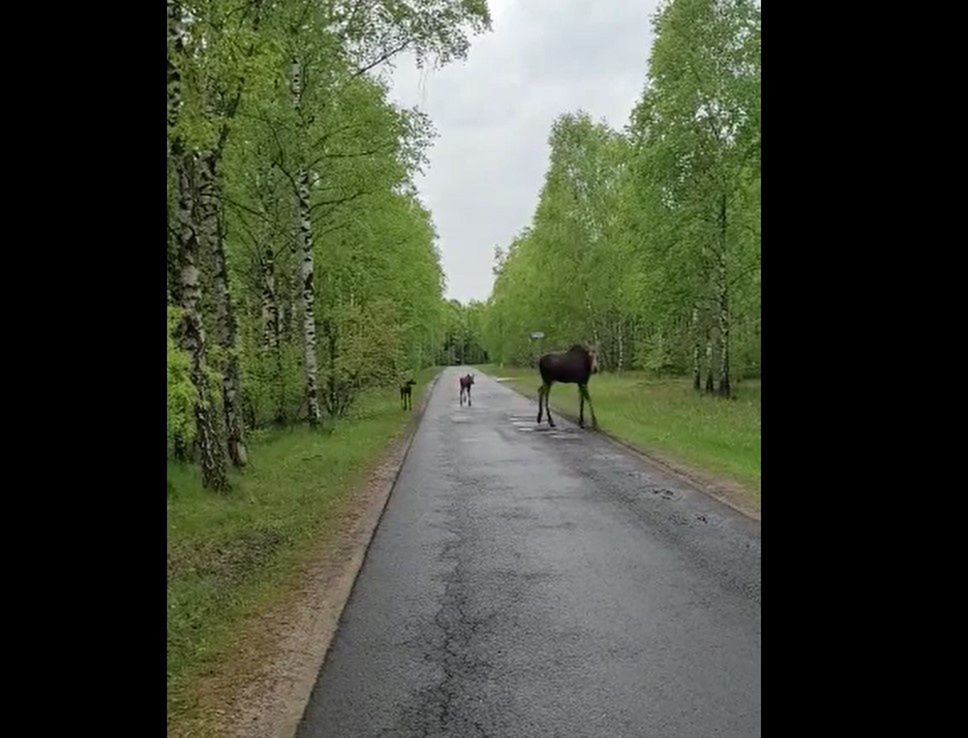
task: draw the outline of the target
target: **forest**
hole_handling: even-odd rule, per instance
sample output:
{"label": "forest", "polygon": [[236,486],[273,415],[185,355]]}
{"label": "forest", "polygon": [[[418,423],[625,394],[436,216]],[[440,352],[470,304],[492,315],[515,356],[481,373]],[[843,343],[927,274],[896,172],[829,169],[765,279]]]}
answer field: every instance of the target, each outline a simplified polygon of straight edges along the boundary
{"label": "forest", "polygon": [[454,307],[443,299],[444,281],[431,215],[421,203],[413,183],[435,134],[430,121],[417,110],[401,110],[389,101],[386,81],[374,73],[405,51],[416,54],[419,64],[444,64],[467,53],[469,35],[485,30],[491,23],[484,0],[344,1],[168,0],[168,442],[170,459],[197,464],[206,489],[229,490],[228,467],[243,468],[248,459],[246,432],[259,427],[307,424],[314,428],[346,415],[362,390],[388,384],[454,356]]}
{"label": "forest", "polygon": [[[495,248],[495,287],[482,311],[480,342],[494,362],[530,366],[542,345],[562,347],[581,342],[596,345],[604,371],[643,370],[662,376],[690,376],[695,390],[730,397],[735,380],[760,376],[760,9],[747,1],[681,0],[664,4],[656,15],[647,81],[624,131],[618,131],[580,111],[560,115],[549,134],[550,160],[533,221],[509,244]],[[531,332],[544,332],[543,344],[532,344]]]}

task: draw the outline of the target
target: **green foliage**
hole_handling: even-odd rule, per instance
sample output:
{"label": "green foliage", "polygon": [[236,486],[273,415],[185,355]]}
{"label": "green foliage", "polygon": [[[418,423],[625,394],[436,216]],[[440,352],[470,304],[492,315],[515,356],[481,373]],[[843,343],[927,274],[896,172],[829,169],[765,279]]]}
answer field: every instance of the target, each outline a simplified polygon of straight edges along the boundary
{"label": "green foliage", "polygon": [[323,330],[321,343],[320,382],[325,406],[330,415],[340,417],[346,415],[360,391],[367,387],[393,385],[399,376],[400,345],[399,329],[394,322],[394,305],[384,300],[364,306],[354,303],[340,304],[331,309],[323,319]]}
{"label": "green foliage", "polygon": [[197,392],[191,380],[190,371],[190,357],[177,347],[173,338],[173,333],[180,321],[180,314],[177,309],[168,307],[167,354],[167,437],[170,448],[178,441],[187,449],[194,440],[196,431],[194,413],[197,397]]}
{"label": "green foliage", "polygon": [[[219,0],[181,0],[174,5],[175,33],[169,35],[169,57],[180,76],[180,106],[168,136],[191,150],[219,149],[218,171],[229,282],[237,329],[243,400],[250,426],[289,423],[306,417],[301,260],[296,247],[298,173],[309,172],[311,226],[314,249],[318,378],[321,396],[331,415],[344,417],[361,391],[369,387],[394,384],[402,373],[412,373],[433,362],[444,339],[443,277],[432,218],[416,197],[413,179],[423,165],[434,133],[430,120],[417,110],[402,110],[390,102],[385,81],[361,72],[378,67],[403,49],[415,50],[421,62],[440,64],[466,55],[469,35],[488,29],[491,20],[483,0],[378,1],[372,4],[287,2],[240,5]],[[202,310],[207,336],[219,334],[208,254],[198,263],[204,284]],[[209,340],[209,367],[224,368],[226,355]]]}
{"label": "green foliage", "polygon": [[681,364],[676,363],[676,353],[667,336],[663,331],[658,330],[643,340],[640,344],[638,353],[633,363],[641,367],[656,376],[667,376],[681,374],[684,368]]}
{"label": "green foliage", "polygon": [[655,38],[646,88],[623,134],[580,113],[559,116],[550,133],[551,158],[532,223],[505,249],[496,250],[494,289],[486,307],[480,335],[491,359],[503,363],[530,365],[537,350],[528,341],[531,331],[545,332],[544,351],[580,342],[597,345],[603,369],[645,369],[657,373],[689,371],[697,344],[705,357],[706,335],[713,341],[715,366],[703,368],[719,380],[719,363],[728,351],[731,376],[757,376],[759,369],[759,205],[759,9],[743,0],[676,0],[664,4],[654,18]]}
{"label": "green foliage", "polygon": [[470,301],[466,306],[455,300],[449,300],[442,303],[442,339],[437,356],[437,363],[447,365],[482,363],[487,360],[487,353],[483,346],[484,317],[486,309],[486,305],[477,301]]}

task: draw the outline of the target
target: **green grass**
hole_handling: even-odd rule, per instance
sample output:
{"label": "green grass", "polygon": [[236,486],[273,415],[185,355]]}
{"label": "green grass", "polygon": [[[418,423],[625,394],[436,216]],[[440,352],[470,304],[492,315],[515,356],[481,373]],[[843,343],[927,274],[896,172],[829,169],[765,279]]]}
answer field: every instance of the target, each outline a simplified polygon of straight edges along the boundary
{"label": "green grass", "polygon": [[[746,488],[758,508],[760,493],[760,382],[748,380],[735,386],[736,399],[728,400],[697,394],[688,379],[654,379],[641,372],[626,372],[619,375],[606,373],[593,376],[588,386],[601,429],[631,444],[695,469],[736,482]],[[514,388],[536,399],[540,378],[536,370],[486,365],[479,369],[493,377],[511,377]],[[579,398],[576,386],[554,384],[551,393],[551,407],[578,417]],[[586,407],[586,422],[590,422],[590,415]]]}
{"label": "green grass", "polygon": [[[400,409],[398,390],[393,387],[364,394],[349,418],[337,422],[330,431],[311,432],[307,427],[253,432],[249,439],[250,464],[240,473],[232,472],[233,491],[225,497],[201,488],[196,466],[171,462],[168,467],[168,678],[170,715],[190,709],[192,680],[231,657],[234,640],[241,622],[282,598],[297,581],[300,566],[336,525],[351,491],[365,476],[390,442],[413,415]],[[437,369],[418,372],[413,401],[416,409]]]}

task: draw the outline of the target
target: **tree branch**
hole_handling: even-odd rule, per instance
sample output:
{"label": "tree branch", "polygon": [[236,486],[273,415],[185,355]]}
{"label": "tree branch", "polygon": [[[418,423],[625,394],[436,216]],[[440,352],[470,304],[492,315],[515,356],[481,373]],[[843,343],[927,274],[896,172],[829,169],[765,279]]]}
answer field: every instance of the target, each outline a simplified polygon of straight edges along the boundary
{"label": "tree branch", "polygon": [[311,215],[318,207],[323,206],[336,206],[350,202],[370,192],[370,190],[362,189],[349,196],[333,200],[322,200],[317,202],[310,206],[309,211]]}
{"label": "tree branch", "polygon": [[359,76],[391,58],[408,47],[411,43],[411,39],[408,39],[398,46],[386,52],[372,62],[358,69],[351,75],[351,79]]}

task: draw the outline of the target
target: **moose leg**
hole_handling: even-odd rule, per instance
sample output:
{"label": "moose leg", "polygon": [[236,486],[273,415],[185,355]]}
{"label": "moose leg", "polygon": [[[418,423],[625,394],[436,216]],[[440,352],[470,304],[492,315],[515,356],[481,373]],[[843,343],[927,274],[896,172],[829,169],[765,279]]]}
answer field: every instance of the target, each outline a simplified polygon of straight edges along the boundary
{"label": "moose leg", "polygon": [[544,406],[547,419],[550,427],[555,427],[552,417],[550,413],[550,395],[551,383],[545,385],[544,391],[544,395],[545,401]]}
{"label": "moose leg", "polygon": [[580,428],[584,428],[583,410],[584,408],[584,396],[583,387],[579,385],[580,402],[579,425]]}
{"label": "moose leg", "polygon": [[537,419],[537,423],[540,424],[542,416],[544,391],[544,387],[543,385],[538,388],[539,407]]}
{"label": "moose leg", "polygon": [[592,419],[592,428],[597,430],[598,426],[597,421],[594,411],[593,405],[588,390],[587,385],[579,385],[580,391],[584,400],[588,402]]}
{"label": "moose leg", "polygon": [[471,393],[471,389],[469,386],[467,391],[468,407],[472,406]]}

